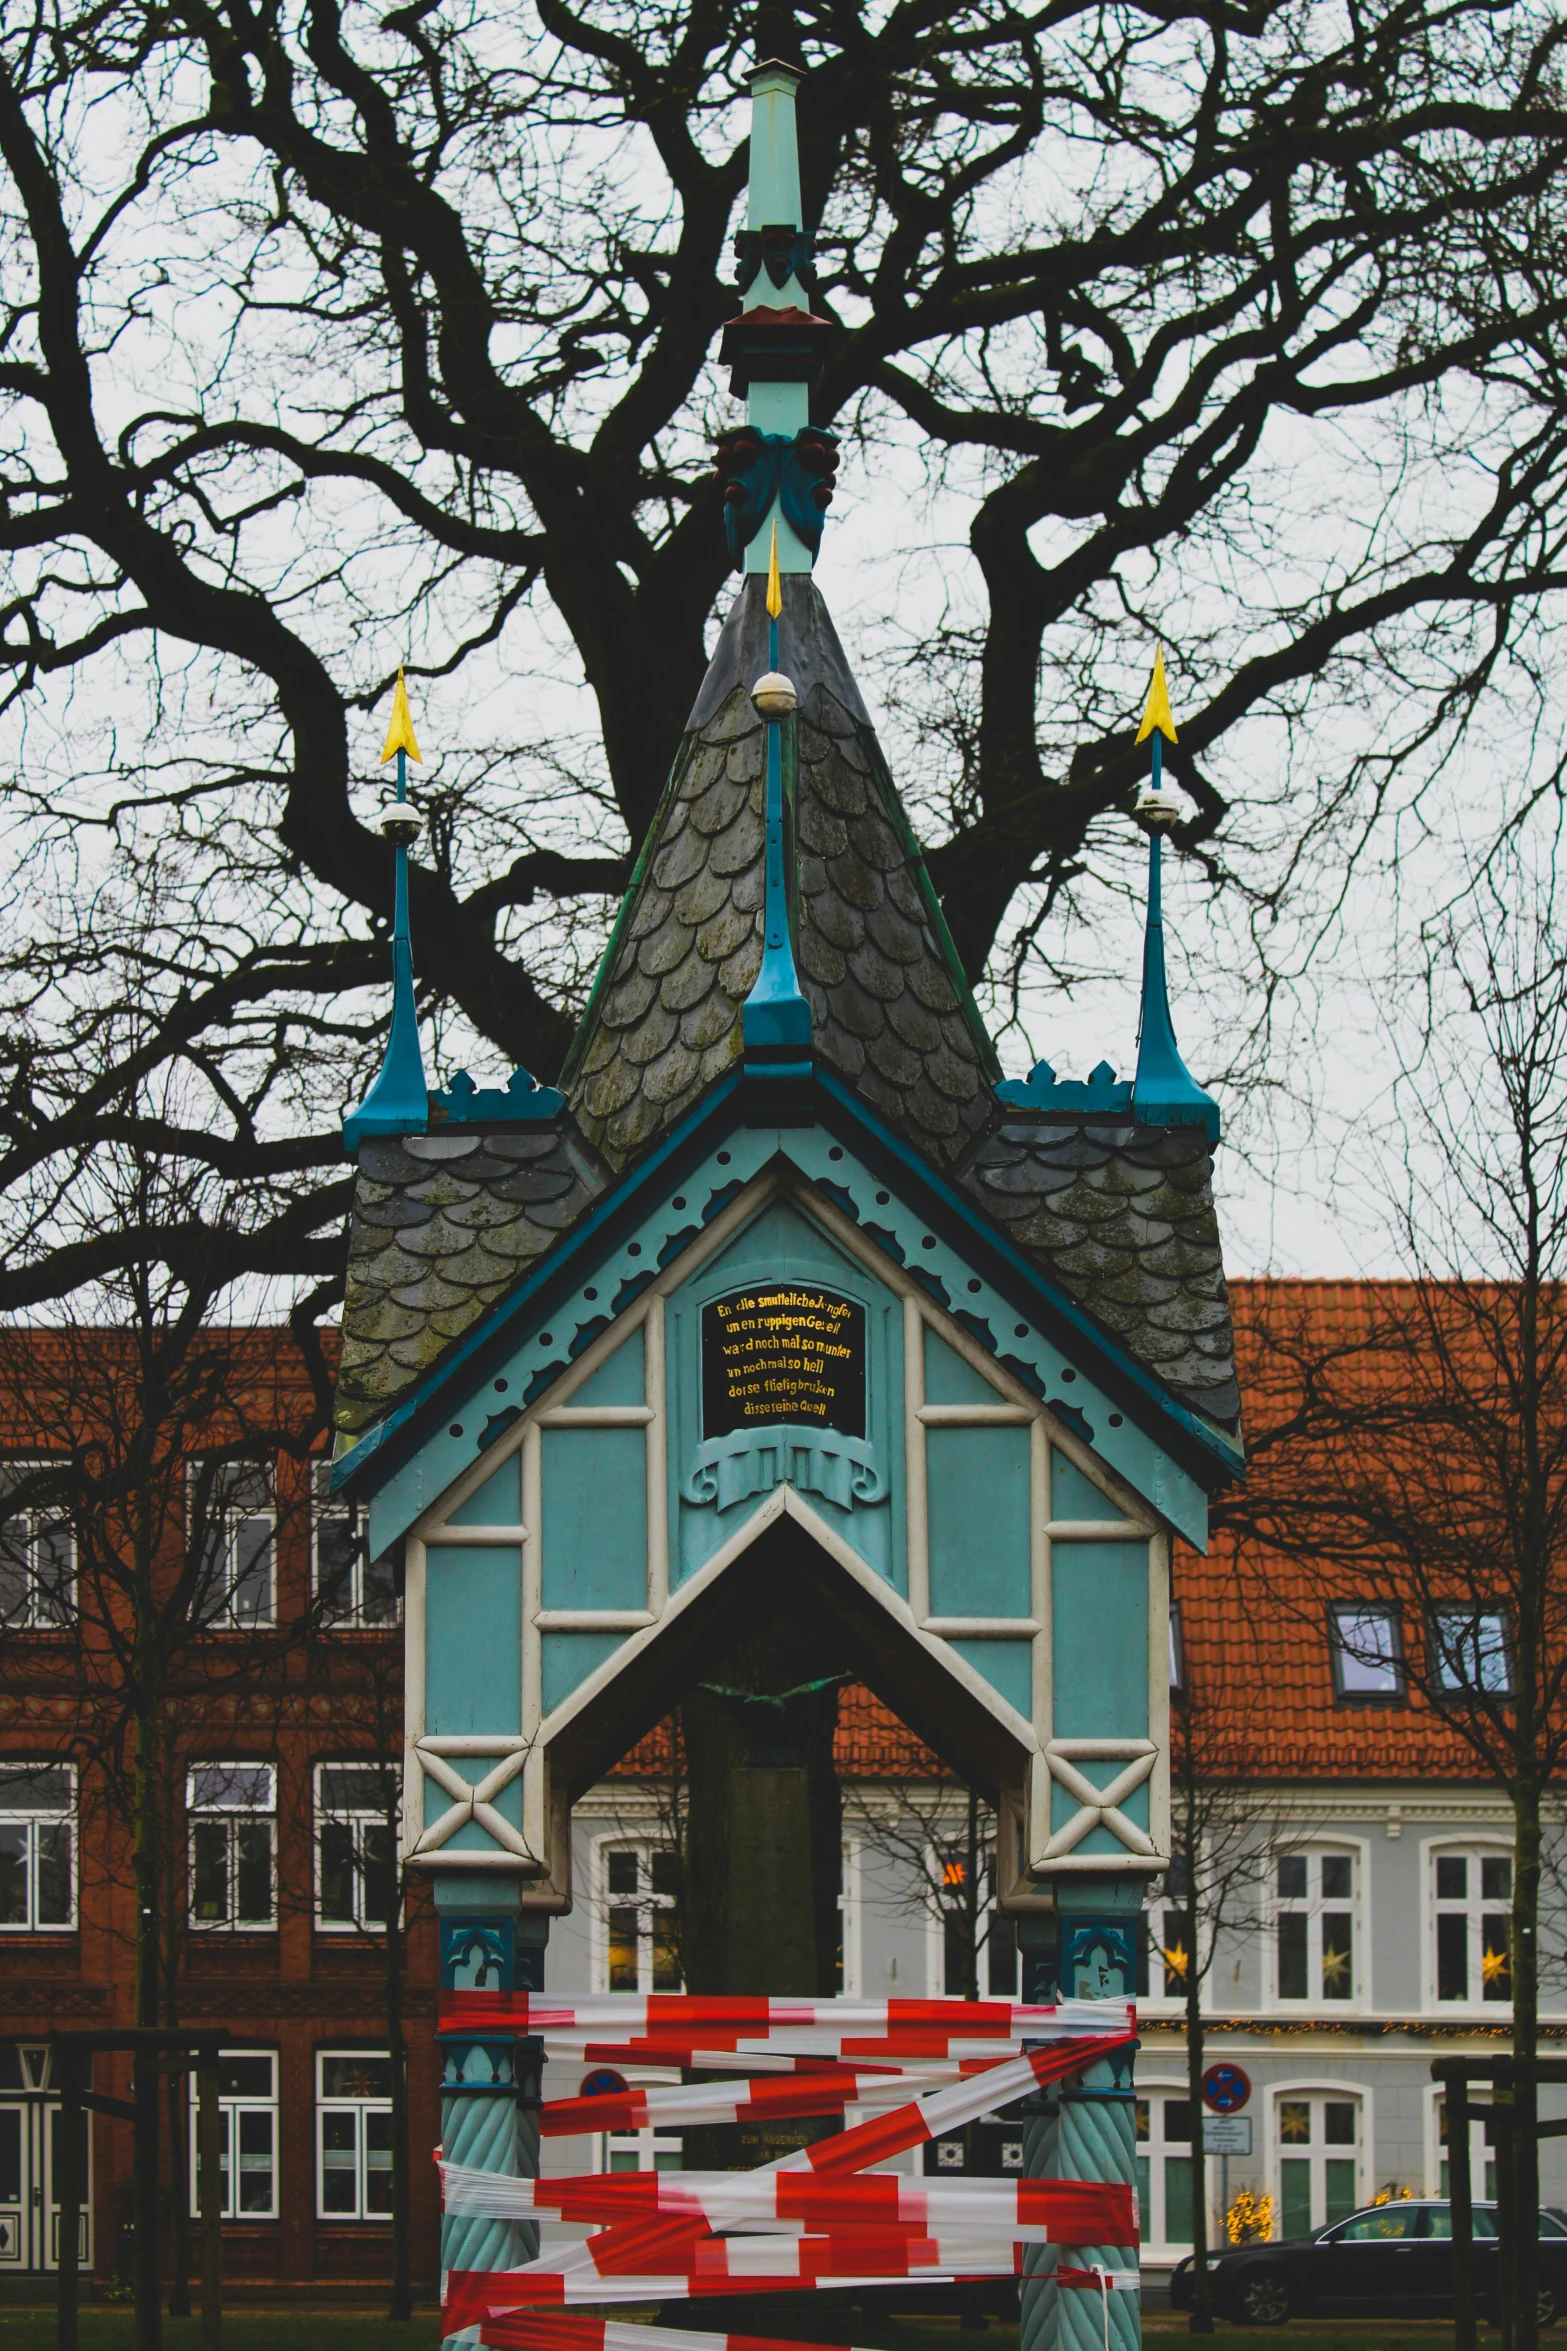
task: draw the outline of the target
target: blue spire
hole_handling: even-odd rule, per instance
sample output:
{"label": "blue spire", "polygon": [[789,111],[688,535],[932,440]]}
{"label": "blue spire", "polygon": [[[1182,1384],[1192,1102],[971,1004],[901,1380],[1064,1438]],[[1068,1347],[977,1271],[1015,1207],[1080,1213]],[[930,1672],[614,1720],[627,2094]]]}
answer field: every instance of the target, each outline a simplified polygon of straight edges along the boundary
{"label": "blue spire", "polygon": [[764,947],[757,979],[743,1006],[743,1038],[748,1057],[760,1047],[769,1059],[777,1058],[780,1050],[809,1054],[813,1036],[811,1010],[801,993],[793,953],[785,875],[782,764],[782,722],[798,706],[794,683],[778,671],[778,626],[782,603],[776,523],[772,535],[767,606],[770,618],[769,671],[751,688],[754,704],[766,722]]}
{"label": "blue spire", "polygon": [[1179,803],[1162,788],[1162,738],[1175,740],[1160,654],[1139,741],[1152,732],[1152,784],[1140,800],[1136,814],[1149,832],[1149,875],[1137,1065],[1131,1106],[1136,1123],[1151,1125],[1203,1125],[1212,1144],[1220,1140],[1220,1114],[1216,1102],[1192,1079],[1176,1044],[1167,991],[1161,885],[1162,834],[1179,816]]}
{"label": "blue spire", "polygon": [[407,871],[408,847],[419,834],[420,822],[407,800],[407,756],[421,761],[400,669],[383,762],[395,752],[397,763],[396,797],[384,806],[379,828],[395,850],[392,1024],[381,1070],[360,1107],[343,1121],[344,1147],[351,1156],[365,1137],[425,1132],[428,1124],[428,1092],[419,1037],[410,938]]}

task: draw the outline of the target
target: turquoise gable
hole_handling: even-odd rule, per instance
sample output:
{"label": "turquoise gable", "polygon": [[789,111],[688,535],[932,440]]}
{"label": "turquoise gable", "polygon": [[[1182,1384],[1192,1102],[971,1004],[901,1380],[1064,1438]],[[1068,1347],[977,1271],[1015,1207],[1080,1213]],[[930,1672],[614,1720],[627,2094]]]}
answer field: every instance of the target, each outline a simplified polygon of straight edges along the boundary
{"label": "turquoise gable", "polygon": [[[788,1559],[867,1657],[866,1676],[916,1727],[935,1710],[977,1782],[993,1791],[1012,1841],[1013,1896],[1025,1902],[1031,1876],[1150,1869],[1166,1849],[1168,1547],[1171,1528],[1202,1539],[1204,1498],[1194,1479],[1044,1332],[1034,1327],[879,1175],[823,1130],[736,1128],[580,1271],[579,1289],[448,1393],[449,1415],[369,1498],[372,1547],[405,1541],[410,1653],[410,1858],[417,1867],[527,1866],[565,1899],[558,1826],[565,1806],[656,1717],[729,1579],[788,1534]],[[707,1432],[703,1412],[704,1311],[721,1300],[791,1284],[832,1299],[863,1333],[863,1427],[770,1421]]]}

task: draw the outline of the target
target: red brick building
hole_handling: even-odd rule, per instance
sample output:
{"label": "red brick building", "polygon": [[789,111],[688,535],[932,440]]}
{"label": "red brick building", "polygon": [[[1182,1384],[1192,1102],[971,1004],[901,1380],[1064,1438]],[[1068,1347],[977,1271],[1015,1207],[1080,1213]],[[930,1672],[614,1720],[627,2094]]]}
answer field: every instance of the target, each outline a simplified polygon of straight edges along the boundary
{"label": "red brick building", "polygon": [[[226,2287],[244,2295],[380,2294],[389,2272],[389,2071],[384,1932],[395,1869],[376,1754],[398,1754],[402,1639],[396,1590],[354,1558],[346,1521],[319,1506],[319,1460],[308,1449],[319,1412],[308,1366],[283,1331],[236,1334],[200,1426],[201,1383],[186,1381],[142,1513],[158,1532],[155,1574],[169,1611],[193,1547],[203,1554],[209,1591],[171,1647],[163,1772],[169,1961],[158,2021],[229,2026],[223,2070]],[[83,1339],[25,1334],[34,1383],[25,1405],[16,1351],[1,1399],[8,1506],[0,1579],[0,2049],[0,2280],[32,2296],[56,2261],[47,2033],[135,2023],[133,1886],[128,1812],[129,1598],[102,1551],[128,1539],[128,1513],[103,1500],[107,1479],[134,1447],[137,1378],[103,1337],[89,1366]],[[405,1906],[414,2280],[433,2293],[437,2258],[436,2178],[426,2157],[440,2127],[428,2043],[434,2020],[434,1935],[417,1887]],[[130,2126],[99,2116],[91,2120],[90,2262],[101,2282],[125,2267],[132,2159]],[[98,2056],[95,2087],[128,2095],[130,2058]],[[73,1454],[97,1496],[77,1504],[67,1474]],[[166,2107],[163,2176],[171,2177]]]}

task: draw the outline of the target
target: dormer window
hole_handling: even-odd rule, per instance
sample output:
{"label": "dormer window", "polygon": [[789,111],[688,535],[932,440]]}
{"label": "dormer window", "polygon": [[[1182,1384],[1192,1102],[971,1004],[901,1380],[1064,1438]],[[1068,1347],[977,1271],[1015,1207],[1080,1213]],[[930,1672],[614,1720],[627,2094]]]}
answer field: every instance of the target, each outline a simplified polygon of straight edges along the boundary
{"label": "dormer window", "polygon": [[1394,1611],[1361,1603],[1336,1604],[1330,1611],[1330,1642],[1335,1697],[1342,1703],[1398,1703],[1406,1696],[1400,1620]]}

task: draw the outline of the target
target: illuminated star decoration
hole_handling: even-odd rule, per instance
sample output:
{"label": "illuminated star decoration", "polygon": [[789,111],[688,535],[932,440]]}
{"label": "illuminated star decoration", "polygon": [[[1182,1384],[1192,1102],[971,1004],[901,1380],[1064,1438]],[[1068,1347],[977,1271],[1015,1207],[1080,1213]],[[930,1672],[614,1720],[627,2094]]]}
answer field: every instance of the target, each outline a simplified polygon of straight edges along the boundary
{"label": "illuminated star decoration", "polygon": [[1495,1982],[1508,1972],[1508,1958],[1506,1953],[1485,1948],[1482,1957],[1482,1978],[1487,1984]]}
{"label": "illuminated star decoration", "polygon": [[1167,1971],[1185,1980],[1189,1962],[1189,1956],[1178,1939],[1172,1948],[1162,1948],[1161,1954]]}
{"label": "illuminated star decoration", "polygon": [[1350,1954],[1327,1946],[1322,1953],[1322,1971],[1325,1991],[1334,1989],[1347,1980],[1350,1968]]}

